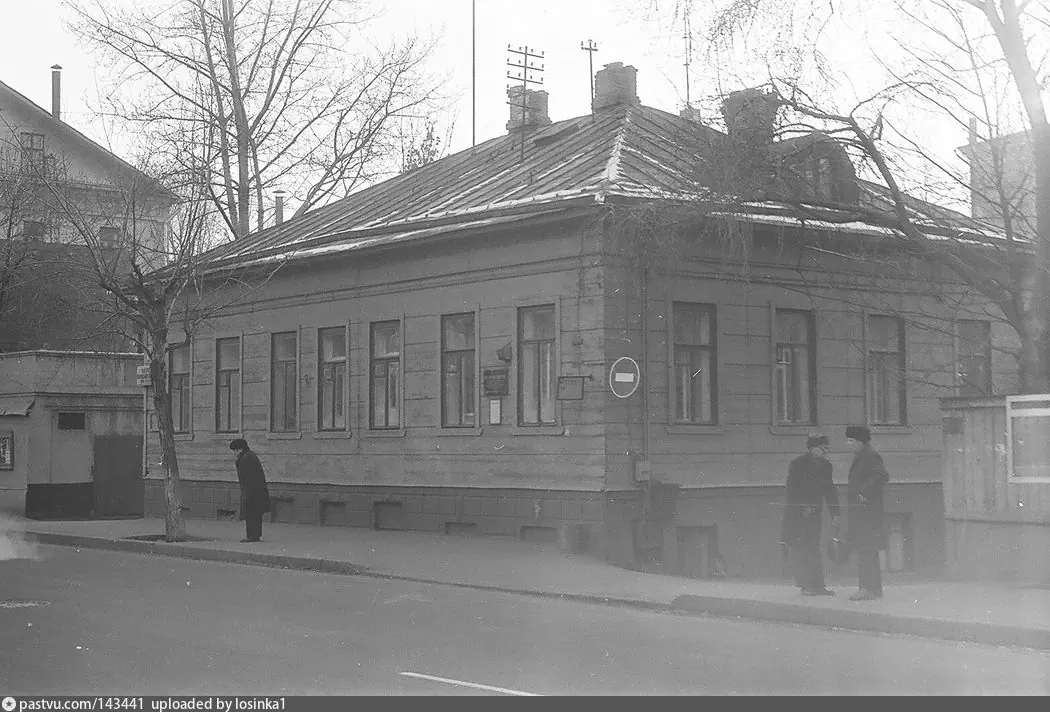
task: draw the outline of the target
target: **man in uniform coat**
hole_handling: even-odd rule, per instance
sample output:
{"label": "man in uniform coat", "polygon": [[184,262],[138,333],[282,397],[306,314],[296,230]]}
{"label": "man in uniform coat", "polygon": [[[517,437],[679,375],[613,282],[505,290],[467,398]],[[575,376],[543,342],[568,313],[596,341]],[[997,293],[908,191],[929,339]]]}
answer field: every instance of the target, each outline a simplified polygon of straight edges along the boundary
{"label": "man in uniform coat", "polygon": [[839,507],[837,493],[833,483],[831,463],[826,459],[828,438],[819,434],[811,434],[807,440],[808,452],[794,459],[790,464],[786,485],[787,501],[782,524],[782,541],[787,544],[790,550],[791,567],[797,584],[804,596],[835,595],[826,587],[820,545],[823,507],[826,500],[831,515],[833,528],[837,528],[839,519]]}
{"label": "man in uniform coat", "polygon": [[871,600],[883,597],[879,553],[883,537],[883,490],[889,478],[881,457],[870,445],[871,431],[865,426],[847,426],[845,434],[850,447],[856,454],[849,470],[847,499],[848,507],[848,537],[850,548],[858,556],[858,591],[850,596],[850,600]]}
{"label": "man in uniform coat", "polygon": [[246,522],[246,536],[241,542],[257,542],[261,540],[263,514],[270,511],[270,499],[262,465],[256,454],[250,450],[246,440],[238,438],[230,442],[230,449],[236,452],[236,466],[240,488],[240,518]]}

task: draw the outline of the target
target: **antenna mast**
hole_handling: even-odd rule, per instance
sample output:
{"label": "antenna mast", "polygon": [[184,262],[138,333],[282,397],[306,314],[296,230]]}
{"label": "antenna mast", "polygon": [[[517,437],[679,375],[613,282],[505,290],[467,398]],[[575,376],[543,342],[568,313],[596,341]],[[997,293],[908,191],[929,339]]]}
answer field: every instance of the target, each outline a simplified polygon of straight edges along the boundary
{"label": "antenna mast", "polygon": [[538,67],[533,60],[544,59],[544,53],[528,46],[513,48],[509,44],[507,50],[512,55],[517,55],[521,57],[508,57],[507,66],[512,69],[517,71],[513,73],[508,69],[507,78],[520,80],[522,84],[521,101],[522,132],[521,141],[521,160],[524,161],[525,141],[525,122],[527,115],[527,102],[526,97],[529,84],[535,84],[542,85],[543,81],[542,77],[535,79],[531,73],[544,71],[544,66],[541,62]]}
{"label": "antenna mast", "polygon": [[598,45],[591,40],[589,38],[585,44],[581,40],[581,50],[589,52],[589,75],[590,95],[592,114],[594,109],[594,81],[593,58],[594,52],[598,51]]}
{"label": "antenna mast", "polygon": [[684,9],[684,19],[685,61],[684,65],[685,71],[685,84],[686,106],[691,108],[690,89],[690,70],[692,46],[690,19],[690,10],[691,3],[687,2]]}

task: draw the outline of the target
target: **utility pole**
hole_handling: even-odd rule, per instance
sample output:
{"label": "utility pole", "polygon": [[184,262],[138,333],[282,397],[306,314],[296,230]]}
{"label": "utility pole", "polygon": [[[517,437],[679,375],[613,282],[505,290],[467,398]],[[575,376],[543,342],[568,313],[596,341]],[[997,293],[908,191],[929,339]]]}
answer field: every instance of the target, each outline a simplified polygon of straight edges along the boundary
{"label": "utility pole", "polygon": [[690,18],[690,3],[687,2],[684,11],[684,21],[685,59],[685,81],[686,107],[691,108],[690,87],[690,69],[692,48]]}
{"label": "utility pole", "polygon": [[598,45],[591,40],[589,38],[585,45],[581,40],[581,50],[588,52],[589,60],[589,75],[590,95],[592,114],[594,109],[594,81],[593,58],[594,52],[598,51]]}
{"label": "utility pole", "polygon": [[527,115],[527,103],[526,96],[529,84],[535,84],[542,85],[543,81],[542,77],[535,79],[531,73],[545,71],[542,63],[537,66],[533,60],[544,58],[544,53],[526,46],[515,49],[509,44],[507,50],[512,55],[517,55],[521,57],[508,57],[507,66],[518,71],[513,73],[508,69],[507,78],[522,81],[521,103],[522,119],[521,160],[524,161],[525,143],[525,122]]}
{"label": "utility pole", "polygon": [[475,10],[476,0],[472,0],[472,147],[476,146],[476,8]]}

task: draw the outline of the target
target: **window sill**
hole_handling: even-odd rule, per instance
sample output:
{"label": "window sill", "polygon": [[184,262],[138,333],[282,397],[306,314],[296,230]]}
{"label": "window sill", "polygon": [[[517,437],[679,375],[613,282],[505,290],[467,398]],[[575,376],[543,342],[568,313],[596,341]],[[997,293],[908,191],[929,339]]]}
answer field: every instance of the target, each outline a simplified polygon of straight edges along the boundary
{"label": "window sill", "polygon": [[271,440],[297,440],[302,438],[302,432],[266,432],[266,439]]}
{"label": "window sill", "polygon": [[327,430],[325,431],[316,431],[311,434],[312,438],[317,439],[348,439],[352,438],[352,431],[348,430]]}
{"label": "window sill", "polygon": [[516,426],[511,429],[511,436],[558,436],[566,434],[564,426],[558,425],[552,426]]}
{"label": "window sill", "polygon": [[908,425],[892,425],[888,424],[884,425],[869,424],[869,427],[873,435],[881,433],[888,434],[904,434],[912,432],[912,427]]}
{"label": "window sill", "polygon": [[818,431],[822,431],[821,426],[816,424],[800,424],[796,425],[771,425],[769,431],[775,435],[806,435],[812,432]]}
{"label": "window sill", "polygon": [[665,426],[667,433],[674,435],[720,435],[726,432],[725,426],[713,424],[709,425],[695,424],[675,424]]}
{"label": "window sill", "polygon": [[400,429],[376,430],[366,430],[362,432],[362,436],[368,438],[402,438],[406,436],[406,430],[402,428]]}
{"label": "window sill", "polygon": [[458,436],[469,437],[476,437],[482,435],[483,431],[483,427],[445,427],[439,428],[426,429],[424,433],[426,436],[439,437],[454,437]]}
{"label": "window sill", "polygon": [[192,441],[194,438],[194,433],[190,432],[186,433],[180,432],[178,433],[174,433],[173,437],[175,441]]}
{"label": "window sill", "polygon": [[1008,479],[1008,483],[1013,484],[1050,484],[1050,478],[1013,477],[1012,477]]}

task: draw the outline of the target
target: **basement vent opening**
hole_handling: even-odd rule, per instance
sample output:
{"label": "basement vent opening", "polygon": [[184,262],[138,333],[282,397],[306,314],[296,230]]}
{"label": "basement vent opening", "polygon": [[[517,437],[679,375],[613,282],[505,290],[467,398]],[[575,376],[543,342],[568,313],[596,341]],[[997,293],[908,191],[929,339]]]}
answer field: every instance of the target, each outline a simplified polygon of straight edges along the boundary
{"label": "basement vent opening", "polygon": [[444,527],[446,535],[469,535],[477,533],[477,527],[476,523],[468,522],[446,522]]}

